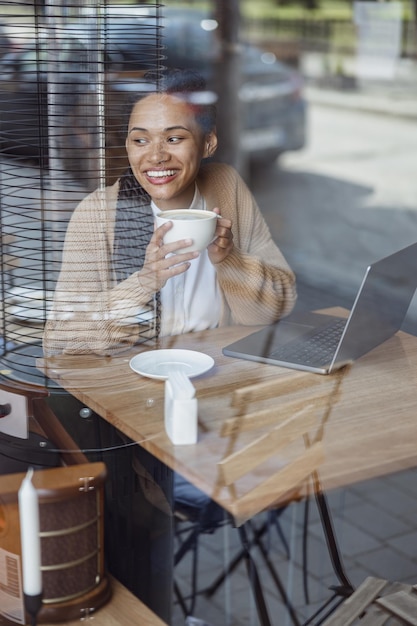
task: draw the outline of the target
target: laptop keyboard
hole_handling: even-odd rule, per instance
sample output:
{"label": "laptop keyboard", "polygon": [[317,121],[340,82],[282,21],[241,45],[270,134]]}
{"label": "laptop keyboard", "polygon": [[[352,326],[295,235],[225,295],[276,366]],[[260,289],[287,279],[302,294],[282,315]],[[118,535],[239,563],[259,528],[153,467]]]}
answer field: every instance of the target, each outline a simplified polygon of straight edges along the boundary
{"label": "laptop keyboard", "polygon": [[343,319],[339,319],[330,325],[317,330],[311,336],[305,335],[290,342],[271,353],[270,356],[278,360],[303,364],[313,366],[322,366],[331,362],[347,321]]}

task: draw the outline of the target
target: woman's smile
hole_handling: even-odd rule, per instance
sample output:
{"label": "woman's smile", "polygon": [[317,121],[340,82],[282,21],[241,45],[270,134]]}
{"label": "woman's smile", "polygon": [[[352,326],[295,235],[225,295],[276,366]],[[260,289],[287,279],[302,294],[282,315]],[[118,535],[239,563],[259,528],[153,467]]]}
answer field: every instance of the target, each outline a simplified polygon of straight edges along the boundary
{"label": "woman's smile", "polygon": [[177,170],[172,169],[168,170],[149,170],[145,172],[146,177],[148,178],[149,182],[155,185],[160,185],[165,184],[171,181],[177,174]]}
{"label": "woman's smile", "polygon": [[175,170],[151,170],[146,172],[146,175],[150,178],[160,178],[174,176],[176,172]]}

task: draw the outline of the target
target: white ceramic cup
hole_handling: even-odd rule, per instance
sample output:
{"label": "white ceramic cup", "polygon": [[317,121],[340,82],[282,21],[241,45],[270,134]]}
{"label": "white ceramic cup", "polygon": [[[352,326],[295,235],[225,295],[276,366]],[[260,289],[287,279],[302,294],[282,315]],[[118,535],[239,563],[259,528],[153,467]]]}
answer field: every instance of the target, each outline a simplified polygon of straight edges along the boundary
{"label": "white ceramic cup", "polygon": [[197,251],[201,252],[212,242],[214,237],[218,216],[215,212],[203,210],[191,209],[173,209],[162,212],[156,216],[156,224],[158,227],[172,220],[173,227],[164,235],[164,244],[176,242],[182,239],[192,239],[194,244],[176,251],[178,253]]}

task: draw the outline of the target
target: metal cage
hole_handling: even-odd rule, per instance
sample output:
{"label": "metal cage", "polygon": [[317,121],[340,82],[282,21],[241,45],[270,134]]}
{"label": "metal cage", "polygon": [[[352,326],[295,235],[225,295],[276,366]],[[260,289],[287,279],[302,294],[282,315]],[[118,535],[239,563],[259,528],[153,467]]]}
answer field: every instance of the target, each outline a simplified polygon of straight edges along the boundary
{"label": "metal cage", "polygon": [[62,248],[68,221],[76,205],[89,191],[113,183],[128,166],[124,148],[126,121],[123,111],[133,92],[150,89],[147,76],[152,72],[154,86],[164,65],[159,3],[114,6],[95,0],[64,2],[57,0],[7,2],[0,0],[0,55],[3,69],[0,84],[0,154],[1,292],[0,373],[3,377],[26,381],[48,387],[54,384],[36,369],[36,358],[42,355],[42,336],[60,267]]}

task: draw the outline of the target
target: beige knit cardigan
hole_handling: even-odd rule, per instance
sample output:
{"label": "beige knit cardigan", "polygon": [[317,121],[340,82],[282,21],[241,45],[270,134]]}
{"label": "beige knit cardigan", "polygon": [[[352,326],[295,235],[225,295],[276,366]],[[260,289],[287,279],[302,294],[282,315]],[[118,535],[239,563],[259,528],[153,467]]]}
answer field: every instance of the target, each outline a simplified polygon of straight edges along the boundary
{"label": "beige knit cardigan", "polygon": [[[118,190],[119,186],[117,182],[110,187],[90,193],[76,208],[68,226],[64,245],[61,271],[56,287],[53,306],[44,330],[44,351],[46,355],[65,353],[94,353],[104,355],[114,353],[137,342],[139,338],[139,328],[136,316],[139,310],[144,310],[150,297],[141,290],[137,271],[117,285],[111,262]],[[282,254],[273,241],[269,230],[252,195],[243,180],[231,166],[213,163],[202,166],[197,183],[209,209],[219,207],[222,216],[231,219],[233,224],[234,248],[226,259],[215,266],[222,299],[221,325],[239,324],[248,325],[272,323],[291,311],[296,300],[295,277]]]}

